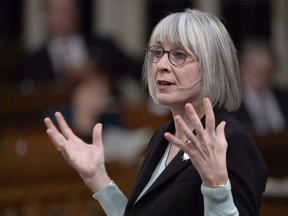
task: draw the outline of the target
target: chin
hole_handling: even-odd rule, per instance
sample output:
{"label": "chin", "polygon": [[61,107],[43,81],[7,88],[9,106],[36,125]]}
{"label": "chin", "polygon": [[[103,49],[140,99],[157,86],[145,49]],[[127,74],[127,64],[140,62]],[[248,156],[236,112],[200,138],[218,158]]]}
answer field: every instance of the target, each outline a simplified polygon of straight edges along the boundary
{"label": "chin", "polygon": [[155,102],[162,105],[169,106],[171,104],[171,100],[166,98],[160,97],[156,97],[155,100]]}
{"label": "chin", "polygon": [[176,99],[171,97],[171,95],[169,96],[170,95],[162,96],[164,95],[159,96],[159,95],[157,96],[156,94],[155,101],[156,103],[166,106],[170,107],[176,104],[181,103],[178,99],[177,101]]}

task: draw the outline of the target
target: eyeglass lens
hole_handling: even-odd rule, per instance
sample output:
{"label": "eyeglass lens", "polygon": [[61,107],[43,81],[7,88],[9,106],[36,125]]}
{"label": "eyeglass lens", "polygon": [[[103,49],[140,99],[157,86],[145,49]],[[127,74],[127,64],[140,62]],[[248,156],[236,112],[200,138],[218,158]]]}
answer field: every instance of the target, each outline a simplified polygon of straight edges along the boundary
{"label": "eyeglass lens", "polygon": [[168,58],[172,65],[178,66],[184,63],[186,59],[187,55],[184,51],[178,48],[172,49],[169,51],[162,50],[164,49],[160,47],[149,47],[147,50],[147,54],[150,61],[154,63],[158,63],[164,55],[166,53],[168,54]]}

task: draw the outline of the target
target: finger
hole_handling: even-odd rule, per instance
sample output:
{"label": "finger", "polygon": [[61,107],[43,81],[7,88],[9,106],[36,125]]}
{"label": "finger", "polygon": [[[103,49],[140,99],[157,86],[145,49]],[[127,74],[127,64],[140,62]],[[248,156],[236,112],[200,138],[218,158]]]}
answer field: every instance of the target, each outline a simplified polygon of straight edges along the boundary
{"label": "finger", "polygon": [[55,117],[57,121],[61,131],[66,138],[69,139],[69,137],[73,136],[74,134],[70,127],[68,125],[63,116],[60,112],[56,112],[55,115]]}
{"label": "finger", "polygon": [[93,130],[92,141],[93,139],[93,144],[100,143],[102,143],[102,129],[103,127],[101,123],[97,123],[94,128]]}
{"label": "finger", "polygon": [[226,139],[225,134],[225,129],[226,123],[227,122],[223,121],[217,126],[216,130],[216,134],[219,139],[222,140]]}
{"label": "finger", "polygon": [[46,132],[50,133],[47,135],[58,136],[60,134],[61,134],[53,123],[51,119],[47,117],[47,118],[44,119],[44,122],[47,128]]}
{"label": "finger", "polygon": [[189,103],[185,105],[186,112],[188,117],[189,117],[189,119],[197,134],[198,134],[202,133],[204,129],[200,119],[195,110],[192,104]]}
{"label": "finger", "polygon": [[176,133],[178,138],[184,140],[185,140],[185,137],[187,137],[187,134],[191,134],[192,130],[189,127],[184,121],[181,116],[176,115],[174,118]]}
{"label": "finger", "polygon": [[215,134],[215,118],[212,105],[210,100],[209,98],[205,98],[203,101],[204,108],[206,119],[205,117],[205,121],[206,127],[205,128],[209,134]]}
{"label": "finger", "polygon": [[171,134],[172,133],[166,132],[164,135],[164,136],[171,144],[175,145],[181,149],[182,150],[186,152],[188,152],[189,148],[188,145],[183,143],[183,141]]}
{"label": "finger", "polygon": [[67,141],[65,137],[59,132],[53,123],[50,118],[46,118],[45,117],[44,122],[47,128],[46,132],[52,142],[57,149],[63,149],[64,146]]}
{"label": "finger", "polygon": [[47,118],[44,118],[44,122],[47,129],[54,129],[52,130],[56,129],[57,130],[55,126],[49,117],[45,117]]}

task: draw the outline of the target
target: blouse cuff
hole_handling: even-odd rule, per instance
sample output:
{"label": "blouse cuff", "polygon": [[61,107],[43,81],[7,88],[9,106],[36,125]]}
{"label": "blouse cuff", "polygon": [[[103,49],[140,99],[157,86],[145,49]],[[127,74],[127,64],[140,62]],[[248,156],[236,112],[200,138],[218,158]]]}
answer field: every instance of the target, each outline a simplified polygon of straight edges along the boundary
{"label": "blouse cuff", "polygon": [[204,199],[205,212],[211,212],[215,213],[212,215],[222,215],[222,213],[229,213],[226,215],[237,215],[238,211],[234,203],[232,194],[230,181],[228,180],[226,184],[220,187],[213,189],[206,187],[202,184],[201,187],[201,191],[203,195]]}
{"label": "blouse cuff", "polygon": [[124,214],[125,208],[127,203],[127,199],[125,196],[114,182],[111,182],[111,183],[98,192],[94,194],[93,195],[92,197],[99,202],[99,203],[105,212],[108,216],[119,216]]}

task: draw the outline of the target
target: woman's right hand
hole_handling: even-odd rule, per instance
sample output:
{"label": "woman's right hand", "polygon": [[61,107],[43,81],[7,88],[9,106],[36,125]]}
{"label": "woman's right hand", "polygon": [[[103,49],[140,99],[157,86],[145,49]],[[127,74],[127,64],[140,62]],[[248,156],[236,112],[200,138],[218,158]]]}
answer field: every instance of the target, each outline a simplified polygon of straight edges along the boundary
{"label": "woman's right hand", "polygon": [[76,170],[87,185],[91,190],[95,193],[99,191],[110,183],[111,181],[106,171],[105,164],[104,153],[104,149],[102,139],[102,125],[98,123],[95,126],[93,130],[93,140],[92,144],[88,144],[83,141],[77,136],[73,132],[66,122],[64,118],[60,112],[56,112],[55,115],[57,122],[59,126],[59,131],[53,123],[49,117],[45,118],[44,122],[47,128],[47,133],[52,142],[59,151],[60,151],[67,162],[70,165]]}

